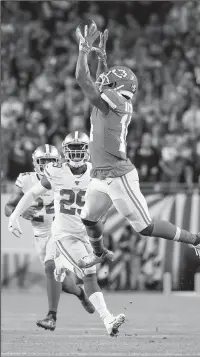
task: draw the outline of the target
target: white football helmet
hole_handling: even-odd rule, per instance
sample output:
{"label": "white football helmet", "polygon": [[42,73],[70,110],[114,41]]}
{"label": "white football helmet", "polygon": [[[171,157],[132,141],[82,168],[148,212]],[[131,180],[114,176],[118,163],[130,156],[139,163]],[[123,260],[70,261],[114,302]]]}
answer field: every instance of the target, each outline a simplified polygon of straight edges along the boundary
{"label": "white football helmet", "polygon": [[65,139],[62,144],[62,149],[65,159],[70,166],[75,167],[80,167],[84,165],[89,159],[89,149],[88,151],[89,138],[86,134],[78,131],[76,131],[67,135]]}
{"label": "white football helmet", "polygon": [[60,155],[58,151],[55,146],[50,145],[47,144],[40,146],[33,152],[32,156],[34,168],[37,173],[37,174],[42,175],[44,174],[44,169],[47,164],[51,162],[59,162],[60,160]]}

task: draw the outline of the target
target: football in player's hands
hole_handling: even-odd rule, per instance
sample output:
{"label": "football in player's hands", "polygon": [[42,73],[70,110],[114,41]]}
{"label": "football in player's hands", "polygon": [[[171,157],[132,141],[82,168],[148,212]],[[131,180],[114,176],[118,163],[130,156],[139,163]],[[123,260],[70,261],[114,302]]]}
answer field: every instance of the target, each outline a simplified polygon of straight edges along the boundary
{"label": "football in player's hands", "polygon": [[77,28],[76,29],[76,35],[77,41],[79,45],[84,44],[85,47],[88,48],[88,51],[91,50],[92,46],[95,41],[99,36],[99,31],[98,31],[96,23],[92,20],[86,20],[82,22],[81,22]]}
{"label": "football in player's hands", "polygon": [[94,33],[98,31],[96,23],[92,20],[85,20],[81,22],[76,29],[76,35],[78,43],[82,37],[84,38],[89,34]]}
{"label": "football in player's hands", "polygon": [[30,207],[30,208],[23,212],[22,217],[27,220],[33,220],[34,216],[35,218],[36,212],[36,208],[34,207]]}

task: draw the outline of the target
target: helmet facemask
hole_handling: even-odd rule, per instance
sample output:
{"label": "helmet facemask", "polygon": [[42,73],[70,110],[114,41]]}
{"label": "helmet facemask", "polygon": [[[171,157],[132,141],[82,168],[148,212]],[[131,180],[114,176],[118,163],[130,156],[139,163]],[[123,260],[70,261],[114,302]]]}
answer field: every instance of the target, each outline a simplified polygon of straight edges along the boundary
{"label": "helmet facemask", "polygon": [[114,88],[116,84],[117,83],[113,82],[111,83],[108,76],[111,73],[109,72],[107,73],[101,73],[98,77],[96,81],[97,82],[95,82],[98,87],[101,93],[102,91],[104,86],[108,86],[110,88]]}
{"label": "helmet facemask", "polygon": [[57,157],[47,157],[43,156],[43,157],[34,158],[33,161],[34,168],[37,174],[41,176],[45,175],[44,174],[44,169],[46,165],[52,162],[54,163],[58,163],[59,162],[59,158]]}
{"label": "helmet facemask", "polygon": [[69,165],[76,168],[83,166],[89,159],[88,143],[67,143],[65,144],[63,144],[63,148],[62,150],[65,158]]}

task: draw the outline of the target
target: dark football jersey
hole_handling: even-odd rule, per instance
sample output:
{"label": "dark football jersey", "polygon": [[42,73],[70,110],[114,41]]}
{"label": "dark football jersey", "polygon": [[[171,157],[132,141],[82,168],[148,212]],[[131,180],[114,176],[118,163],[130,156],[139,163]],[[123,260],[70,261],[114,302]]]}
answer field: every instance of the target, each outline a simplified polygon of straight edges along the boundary
{"label": "dark football jersey", "polygon": [[135,168],[127,157],[126,150],[127,145],[126,140],[128,129],[131,119],[133,110],[131,101],[122,96],[120,93],[110,89],[106,89],[101,95],[101,98],[109,105],[109,111],[107,115],[104,115],[98,108],[94,107],[91,114],[91,121],[90,142],[89,146],[92,166],[91,176],[103,179],[107,177],[118,177],[123,175]]}

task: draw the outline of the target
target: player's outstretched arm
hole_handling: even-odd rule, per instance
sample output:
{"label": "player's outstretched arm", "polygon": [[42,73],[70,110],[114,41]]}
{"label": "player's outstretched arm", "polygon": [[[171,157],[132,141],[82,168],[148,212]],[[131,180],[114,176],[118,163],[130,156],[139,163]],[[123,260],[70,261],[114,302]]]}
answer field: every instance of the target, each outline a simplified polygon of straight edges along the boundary
{"label": "player's outstretched arm", "polygon": [[10,216],[16,207],[19,201],[20,201],[24,194],[22,190],[18,187],[17,187],[15,191],[14,195],[12,195],[5,206],[5,214],[7,217],[11,217]]}
{"label": "player's outstretched arm", "polygon": [[[15,209],[17,205],[23,196],[24,194],[21,188],[20,187],[16,187],[15,192],[15,194],[11,196],[11,197],[5,206],[5,215],[8,217],[10,217],[12,213]],[[24,212],[23,212],[22,216],[24,219],[31,220],[34,218],[36,211],[37,210],[33,207],[30,207],[29,209]]]}
{"label": "player's outstretched arm", "polygon": [[100,33],[100,39],[99,46],[97,47],[92,47],[92,50],[96,52],[98,59],[98,63],[96,75],[96,78],[98,78],[100,74],[108,71],[107,60],[106,48],[106,44],[108,39],[108,29],[107,29],[103,32],[105,33]]}
{"label": "player's outstretched arm", "polygon": [[[23,197],[21,198],[12,214],[11,214],[8,227],[11,232],[18,237],[22,234],[19,223],[18,221],[23,212],[28,209],[37,198],[43,194],[48,190],[52,187],[51,186],[47,179],[41,179],[43,180],[39,182],[32,187],[29,191],[25,193]],[[45,185],[49,187],[47,187],[43,186]]]}
{"label": "player's outstretched arm", "polygon": [[83,34],[79,34],[80,39],[79,46],[79,54],[76,67],[76,80],[78,84],[81,88],[83,92],[88,99],[92,105],[96,106],[99,109],[105,114],[107,115],[108,111],[109,110],[107,105],[101,98],[100,92],[96,85],[93,81],[91,77],[90,72],[88,65],[88,55],[90,52],[95,38],[86,31],[83,32],[86,34],[84,38],[82,35]]}

